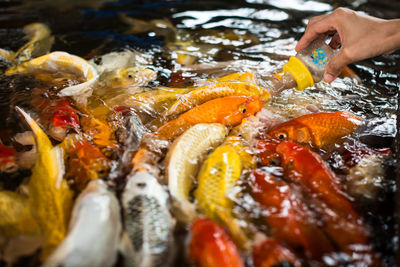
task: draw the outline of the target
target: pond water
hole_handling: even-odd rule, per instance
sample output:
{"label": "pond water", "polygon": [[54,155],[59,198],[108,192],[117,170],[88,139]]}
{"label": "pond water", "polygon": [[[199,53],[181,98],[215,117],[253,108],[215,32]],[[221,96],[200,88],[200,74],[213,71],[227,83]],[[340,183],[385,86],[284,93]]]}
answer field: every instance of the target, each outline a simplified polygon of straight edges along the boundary
{"label": "pond water", "polygon": [[[219,0],[145,1],[98,1],[32,0],[28,1],[5,1],[0,3],[0,48],[16,51],[25,43],[23,26],[35,22],[45,23],[50,28],[55,40],[50,51],[64,51],[88,60],[101,61],[101,56],[108,53],[135,50],[143,61],[142,66],[153,70],[157,76],[145,89],[150,92],[159,86],[184,88],[194,85],[198,87],[207,83],[207,79],[216,78],[236,72],[251,72],[255,74],[259,85],[269,89],[273,75],[279,72],[290,56],[295,55],[294,47],[304,31],[308,21],[311,17],[329,12],[340,6],[347,7],[386,19],[400,18],[400,3],[395,0],[319,1],[237,0],[225,1]],[[324,112],[349,111],[363,119],[363,124],[352,136],[344,139],[330,148],[317,150],[345,186],[356,208],[372,235],[372,243],[386,266],[393,266],[395,255],[398,251],[394,213],[394,194],[397,190],[395,182],[395,154],[379,158],[377,162],[366,162],[359,172],[372,173],[367,168],[382,169],[381,179],[374,184],[372,189],[366,189],[348,182],[351,167],[347,164],[344,152],[349,152],[357,163],[366,155],[357,153],[362,150],[386,151],[390,149],[395,153],[394,142],[397,132],[398,91],[400,84],[400,52],[389,54],[355,63],[349,66],[359,77],[361,81],[350,77],[340,77],[330,84],[322,82],[304,91],[286,90],[265,105],[265,111],[283,121],[309,114],[311,109]],[[60,89],[77,82],[70,80],[55,81],[48,83],[37,80],[30,76],[8,76],[0,74],[0,138],[3,144],[15,147],[18,152],[31,149],[15,142],[15,135],[28,129],[14,108],[17,106],[24,108],[46,129],[46,118],[40,118],[39,101],[54,100]],[[128,148],[136,151],[139,147],[127,148],[118,131],[116,141],[118,149],[105,145],[100,149],[109,161],[103,178],[121,199],[129,168],[124,153]],[[98,93],[88,99],[88,108],[106,109],[131,105],[143,123],[149,130],[154,131],[160,111],[155,111],[154,106],[141,108],[125,99],[130,94],[123,91],[116,91],[109,93]],[[255,203],[249,191],[249,184],[243,176],[233,188],[230,198],[234,203],[233,214],[245,221],[251,219],[254,227],[263,232],[266,227],[259,222],[260,210],[253,210]],[[0,189],[17,190],[31,174],[30,170],[20,170],[9,173],[0,173]],[[188,266],[185,243],[188,226],[179,226],[176,231],[178,253],[176,265]],[[38,262],[38,252],[16,260],[15,266],[36,266]],[[75,103],[80,118],[90,115],[101,117],[103,113],[82,110]],[[331,262],[327,260],[324,264],[335,266],[344,265],[340,260]],[[251,257],[244,253],[243,257],[248,265],[252,266]],[[0,67],[3,73],[9,66],[2,60]],[[117,266],[123,262],[120,255]],[[52,138],[53,145],[60,142]],[[79,188],[74,187],[75,193],[79,193]],[[279,172],[273,166],[271,172]],[[0,259],[0,265],[6,263]]]}

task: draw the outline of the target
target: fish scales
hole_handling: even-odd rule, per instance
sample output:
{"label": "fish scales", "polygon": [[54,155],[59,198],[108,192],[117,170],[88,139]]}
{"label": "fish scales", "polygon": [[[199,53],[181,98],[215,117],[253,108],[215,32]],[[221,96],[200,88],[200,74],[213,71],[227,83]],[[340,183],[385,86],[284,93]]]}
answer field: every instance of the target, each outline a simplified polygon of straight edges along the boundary
{"label": "fish scales", "polygon": [[167,155],[167,169],[166,167],[168,187],[171,195],[178,203],[178,216],[185,221],[190,221],[195,215],[195,209],[194,205],[190,203],[189,197],[189,193],[193,186],[195,176],[199,168],[200,163],[208,151],[222,142],[228,131],[226,127],[221,124],[197,124],[189,129],[176,140],[171,146]]}
{"label": "fish scales", "polygon": [[223,222],[229,229],[234,239],[242,248],[246,249],[247,243],[247,239],[244,234],[237,221],[232,215],[233,201],[227,197],[227,193],[235,184],[240,177],[242,170],[242,166],[240,157],[230,145],[222,145],[216,149],[206,160],[202,166],[198,178],[198,186],[194,194],[197,200],[200,209],[209,218]]}
{"label": "fish scales", "polygon": [[337,112],[325,112],[308,114],[286,122],[276,126],[269,131],[268,135],[277,139],[287,139],[296,141],[300,143],[309,143],[314,145],[320,147],[334,143],[337,139],[350,134],[361,125],[361,119],[346,111],[341,111]]}
{"label": "fish scales", "polygon": [[209,85],[198,88],[184,95],[180,96],[176,102],[162,115],[167,116],[176,115],[188,110],[196,106],[211,100],[217,98],[235,95],[239,95],[256,96],[261,98],[266,101],[270,100],[269,99],[269,92],[262,88],[254,84],[248,82],[230,81],[224,81]]}
{"label": "fish scales", "polygon": [[153,176],[146,171],[142,170],[137,172],[130,177],[124,190],[122,197],[124,215],[125,231],[129,237],[132,246],[125,254],[125,266],[164,266],[171,263],[174,255],[173,245],[173,230],[175,222],[168,210],[168,194]]}
{"label": "fish scales", "polygon": [[[143,247],[144,242],[148,242],[149,246],[150,252],[157,253],[168,245],[168,240],[162,237],[168,236],[169,227],[163,223],[168,220],[168,216],[163,211],[161,206],[158,202],[156,198],[145,196],[137,196],[128,203],[127,221],[126,228],[135,248],[135,250],[140,251]],[[144,226],[148,227],[148,231],[145,231]]]}
{"label": "fish scales", "polygon": [[245,118],[259,111],[262,107],[264,102],[259,98],[243,96],[230,96],[228,97],[220,98],[209,101],[186,112],[181,115],[176,119],[169,122],[158,129],[152,136],[153,137],[163,140],[169,140],[179,135],[192,126],[199,123],[221,123],[227,126],[234,126],[238,124]]}

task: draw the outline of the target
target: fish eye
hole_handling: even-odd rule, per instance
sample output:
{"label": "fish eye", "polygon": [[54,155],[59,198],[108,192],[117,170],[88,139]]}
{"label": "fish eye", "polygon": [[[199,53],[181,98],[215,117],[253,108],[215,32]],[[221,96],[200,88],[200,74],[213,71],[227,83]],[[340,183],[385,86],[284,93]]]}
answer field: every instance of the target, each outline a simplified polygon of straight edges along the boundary
{"label": "fish eye", "polygon": [[128,79],[132,79],[133,77],[133,75],[129,74],[128,77]]}
{"label": "fish eye", "polygon": [[240,111],[238,112],[244,113],[242,114],[246,113],[247,109],[246,110],[246,106],[247,105],[244,104],[240,105],[238,110]]}
{"label": "fish eye", "polygon": [[287,138],[287,134],[285,133],[279,133],[278,136],[279,139],[282,140],[286,139]]}
{"label": "fish eye", "polygon": [[98,57],[94,59],[94,63],[98,65],[102,63],[102,58],[100,57]]}

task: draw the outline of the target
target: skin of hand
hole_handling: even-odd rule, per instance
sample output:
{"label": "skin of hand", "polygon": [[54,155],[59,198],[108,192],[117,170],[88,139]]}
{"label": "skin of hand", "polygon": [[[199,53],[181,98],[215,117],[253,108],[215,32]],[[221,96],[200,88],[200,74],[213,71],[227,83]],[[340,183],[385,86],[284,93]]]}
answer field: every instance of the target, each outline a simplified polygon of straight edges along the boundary
{"label": "skin of hand", "polygon": [[386,20],[370,16],[345,8],[337,8],[332,13],[314,17],[310,19],[304,34],[294,50],[299,51],[305,48],[314,40],[318,38],[325,40],[328,36],[334,34],[329,45],[334,49],[341,47],[337,53],[328,64],[324,76],[325,81],[330,82],[334,80],[345,66],[354,62],[383,54],[389,54],[400,48],[400,19]]}

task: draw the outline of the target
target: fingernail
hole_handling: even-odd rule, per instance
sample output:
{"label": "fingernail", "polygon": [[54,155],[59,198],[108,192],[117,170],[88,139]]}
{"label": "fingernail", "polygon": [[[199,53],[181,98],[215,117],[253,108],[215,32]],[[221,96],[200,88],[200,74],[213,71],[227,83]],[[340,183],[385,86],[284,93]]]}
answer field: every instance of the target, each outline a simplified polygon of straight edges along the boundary
{"label": "fingernail", "polygon": [[330,74],[326,73],[324,75],[324,79],[325,81],[330,83],[331,82],[334,80],[334,76]]}

